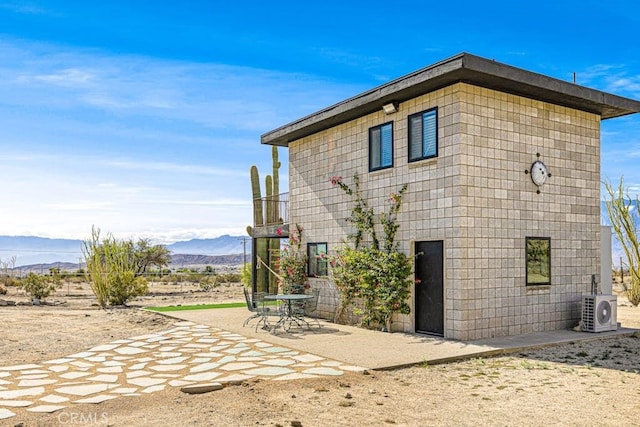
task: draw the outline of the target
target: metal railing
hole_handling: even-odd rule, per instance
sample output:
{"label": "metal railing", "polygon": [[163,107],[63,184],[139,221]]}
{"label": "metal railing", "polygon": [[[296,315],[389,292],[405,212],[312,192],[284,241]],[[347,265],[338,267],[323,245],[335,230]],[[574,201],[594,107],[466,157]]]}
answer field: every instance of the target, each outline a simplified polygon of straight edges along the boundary
{"label": "metal railing", "polygon": [[[289,218],[289,193],[283,193],[278,195],[254,199],[254,226],[257,227],[281,224],[288,224]],[[260,224],[260,219],[262,220]]]}

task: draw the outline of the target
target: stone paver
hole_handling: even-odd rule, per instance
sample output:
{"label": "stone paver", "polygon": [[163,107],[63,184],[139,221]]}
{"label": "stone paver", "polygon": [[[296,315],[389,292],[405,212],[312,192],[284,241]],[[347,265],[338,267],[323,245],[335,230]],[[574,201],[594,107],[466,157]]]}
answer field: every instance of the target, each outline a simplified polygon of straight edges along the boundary
{"label": "stone paver", "polygon": [[49,403],[60,403],[69,401],[69,398],[52,394],[51,395],[45,396],[39,399],[42,401]]}
{"label": "stone paver", "polygon": [[[42,368],[42,366],[40,365],[30,364],[26,364],[24,365],[16,365],[5,367],[0,367],[0,371],[24,371],[34,369]],[[0,375],[3,376],[9,376],[9,372],[5,372]]]}
{"label": "stone paver", "polygon": [[45,391],[45,387],[33,387],[35,388],[24,389],[20,389],[0,391],[0,406],[3,399],[12,400],[19,397],[30,396],[36,396],[41,394]]}
{"label": "stone paver", "polygon": [[3,405],[9,407],[24,407],[32,405],[33,403],[32,401],[22,400],[4,400],[5,401],[2,401]]}
{"label": "stone paver", "polygon": [[28,364],[0,367],[0,420],[15,417],[18,411],[52,413],[79,403],[99,404],[105,401],[126,396],[138,396],[142,393],[154,393],[169,387],[179,387],[192,392],[214,390],[230,383],[234,384],[254,378],[285,380],[340,375],[346,371],[364,370],[337,361],[275,345],[253,338],[215,328],[186,321],[174,323],[173,328],[163,332],[142,335],[101,345],[64,357],[46,361],[41,364]]}
{"label": "stone paver", "polygon": [[52,413],[62,409],[66,408],[66,406],[52,405],[39,405],[39,406],[27,408],[27,411],[31,412],[46,413]]}
{"label": "stone paver", "polygon": [[5,408],[0,408],[0,420],[10,418],[16,415],[15,413]]}

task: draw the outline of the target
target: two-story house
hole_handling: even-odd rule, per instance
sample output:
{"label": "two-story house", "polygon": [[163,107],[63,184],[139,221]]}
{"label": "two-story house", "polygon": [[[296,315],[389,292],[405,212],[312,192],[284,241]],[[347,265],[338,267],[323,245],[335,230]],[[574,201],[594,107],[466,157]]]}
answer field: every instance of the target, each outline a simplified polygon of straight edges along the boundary
{"label": "two-story house", "polygon": [[[324,275],[324,267],[312,261],[322,252],[332,253],[341,246],[350,230],[350,198],[329,183],[331,176],[341,176],[347,184],[357,172],[363,193],[376,212],[385,210],[390,195],[406,183],[408,187],[399,216],[400,227],[396,238],[405,254],[422,254],[415,259],[415,285],[411,300],[412,314],[394,316],[393,330],[431,334],[464,340],[570,328],[580,321],[582,295],[591,291],[591,274],[600,273],[600,182],[600,121],[639,112],[639,102],[463,53],[402,77],[262,135],[262,143],[289,148],[290,223],[304,227],[304,241],[311,256],[310,275]],[[330,318],[338,302],[330,280],[310,278],[311,286],[323,287],[319,308]]]}

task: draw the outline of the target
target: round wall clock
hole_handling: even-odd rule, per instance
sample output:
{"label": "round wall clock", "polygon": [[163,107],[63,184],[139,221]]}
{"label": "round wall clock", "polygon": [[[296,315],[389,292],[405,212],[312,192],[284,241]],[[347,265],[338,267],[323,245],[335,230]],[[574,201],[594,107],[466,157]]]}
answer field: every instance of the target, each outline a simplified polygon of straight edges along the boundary
{"label": "round wall clock", "polygon": [[[530,174],[532,182],[538,187],[537,193],[540,193],[540,187],[545,184],[547,180],[551,175],[548,170],[547,166],[540,160],[535,160],[531,166],[529,170],[525,170],[525,174]],[[537,157],[539,158],[541,154],[537,153]]]}
{"label": "round wall clock", "polygon": [[531,178],[534,184],[539,187],[543,185],[546,181],[548,176],[548,171],[546,165],[542,161],[538,160],[531,165],[530,172]]}

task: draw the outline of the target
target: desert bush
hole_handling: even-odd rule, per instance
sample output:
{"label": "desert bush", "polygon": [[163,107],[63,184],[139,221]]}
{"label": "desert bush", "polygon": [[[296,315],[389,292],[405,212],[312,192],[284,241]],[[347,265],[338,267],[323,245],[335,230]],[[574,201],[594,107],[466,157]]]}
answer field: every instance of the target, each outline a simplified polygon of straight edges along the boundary
{"label": "desert bush", "polygon": [[181,280],[180,276],[177,274],[173,273],[169,273],[160,277],[157,281],[161,283],[177,285]]}
{"label": "desert bush", "polygon": [[605,181],[605,187],[609,195],[609,199],[604,201],[612,227],[626,255],[631,281],[630,287],[623,282],[622,284],[628,299],[633,306],[638,306],[640,303],[640,237],[638,231],[638,225],[634,216],[634,212],[640,204],[637,195],[635,200],[630,198],[621,178],[618,187],[615,189],[611,183]]}
{"label": "desert bush", "polygon": [[132,242],[117,240],[110,234],[104,239],[100,240],[100,230],[93,227],[91,239],[84,242],[83,251],[87,268],[87,278],[101,308],[110,305],[123,305],[130,299],[148,293],[148,282],[142,277],[136,277],[137,270],[134,246]]}
{"label": "desert bush", "polygon": [[4,287],[5,289],[11,286],[20,286],[20,282],[18,278],[10,276],[0,276],[0,286]]}
{"label": "desert bush", "polygon": [[189,272],[185,272],[180,274],[179,273],[180,281],[188,283],[197,284],[199,284],[203,277],[204,277],[201,273],[190,271]]}
{"label": "desert bush", "polygon": [[242,277],[240,273],[230,272],[228,273],[223,273],[216,276],[217,278],[217,282],[220,283],[239,283],[242,281]]}
{"label": "desert bush", "polygon": [[85,275],[83,274],[82,276],[70,275],[67,276],[62,279],[66,283],[76,284],[80,284],[85,282]]}
{"label": "desert bush", "polygon": [[217,276],[202,276],[199,282],[199,285],[202,291],[210,291],[216,287],[218,286],[218,280]]}
{"label": "desert bush", "polygon": [[5,295],[7,292],[7,287],[17,285],[16,280],[13,276],[13,267],[15,269],[16,257],[14,256],[10,258],[5,260],[0,259],[0,294]]}
{"label": "desert bush", "polygon": [[30,295],[32,299],[39,300],[47,298],[50,294],[54,292],[56,287],[55,284],[47,280],[48,278],[44,276],[38,275],[33,273],[29,273],[22,281],[21,287]]}
{"label": "desert bush", "polygon": [[166,274],[153,281],[161,283],[177,285],[181,283],[198,285],[203,290],[208,291],[218,286],[223,283],[237,283],[241,281],[241,277],[240,273],[229,272],[231,273],[214,274],[210,272],[201,272],[191,269],[181,269],[176,272],[170,274]]}

